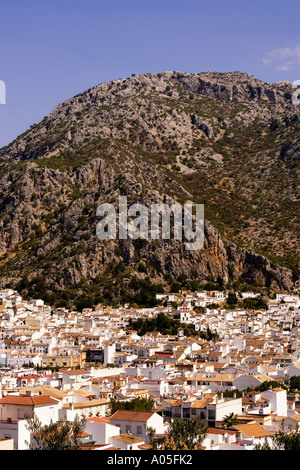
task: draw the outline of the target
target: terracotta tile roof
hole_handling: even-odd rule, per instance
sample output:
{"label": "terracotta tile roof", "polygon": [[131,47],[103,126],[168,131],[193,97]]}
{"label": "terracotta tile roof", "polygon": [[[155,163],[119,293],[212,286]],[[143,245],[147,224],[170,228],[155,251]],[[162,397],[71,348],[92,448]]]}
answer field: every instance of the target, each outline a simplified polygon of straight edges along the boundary
{"label": "terracotta tile roof", "polygon": [[63,370],[64,373],[70,375],[76,375],[89,374],[91,373],[87,370],[83,369],[75,369],[73,370]]}
{"label": "terracotta tile roof", "polygon": [[267,437],[272,435],[272,433],[268,431],[267,431],[261,426],[257,424],[240,424],[242,425],[238,425],[234,426],[234,429],[241,432],[245,435],[249,437]]}
{"label": "terracotta tile roof", "polygon": [[208,427],[207,432],[209,434],[222,434],[235,435],[238,431],[236,430],[220,428],[216,428]]}
{"label": "terracotta tile roof", "polygon": [[47,385],[42,385],[44,386],[30,387],[25,387],[19,388],[19,394],[24,396],[26,393],[26,391],[30,391],[39,393],[40,391],[44,395],[53,398],[57,400],[61,400],[65,397],[69,395],[63,391],[51,386]]}
{"label": "terracotta tile roof", "polygon": [[243,396],[242,399],[242,404],[253,404],[254,402],[254,400],[247,396]]}
{"label": "terracotta tile roof", "polygon": [[178,400],[174,399],[163,399],[163,402],[167,403],[171,405],[175,405],[176,404]]}
{"label": "terracotta tile roof", "polygon": [[141,450],[151,450],[151,447],[149,443],[144,443],[146,444],[142,444],[137,447]]}
{"label": "terracotta tile roof", "polygon": [[[111,446],[106,448],[105,445],[95,444],[93,445],[84,445],[80,447],[80,450],[110,450],[108,451],[114,450],[118,450],[120,449]],[[103,447],[105,448],[102,448]]]}
{"label": "terracotta tile roof", "polygon": [[217,374],[213,377],[207,377],[205,373],[198,373],[196,377],[190,378],[187,380],[196,381],[215,382],[232,382],[234,381],[234,377],[231,374],[227,373],[215,373]]}
{"label": "terracotta tile roof", "polygon": [[146,422],[154,413],[154,412],[135,411],[125,410],[118,410],[111,416],[111,420],[130,421]]}
{"label": "terracotta tile roof", "polygon": [[289,418],[295,421],[300,422],[300,414],[294,414],[296,415],[289,416]]}
{"label": "terracotta tile roof", "polygon": [[193,408],[199,408],[203,409],[204,408],[214,400],[211,398],[205,398],[201,400],[200,399],[196,399],[196,400],[192,402],[190,407]]}
{"label": "terracotta tile roof", "polygon": [[90,391],[83,389],[80,389],[73,391],[73,394],[76,394],[81,395],[81,396],[86,398],[93,397],[95,398],[96,396],[96,394],[90,392]]}
{"label": "terracotta tile roof", "polygon": [[18,377],[18,380],[33,380],[31,379],[37,380],[39,377],[37,375],[33,375],[31,376],[22,376]]}
{"label": "terracotta tile roof", "polygon": [[134,435],[128,433],[124,433],[112,437],[112,439],[128,444],[138,443],[140,442],[144,442],[144,439]]}
{"label": "terracotta tile roof", "polygon": [[87,421],[95,423],[105,423],[109,424],[110,422],[110,418],[102,416],[98,417],[99,416],[93,416],[95,417],[90,417],[86,418]]}
{"label": "terracotta tile roof", "polygon": [[5,396],[0,399],[0,404],[6,404],[19,405],[32,406],[45,405],[54,403],[58,403],[58,401],[53,399],[52,398],[45,395],[22,396],[13,395],[9,395]]}
{"label": "terracotta tile roof", "polygon": [[108,400],[104,398],[102,398],[98,399],[90,400],[82,402],[77,402],[73,403],[73,405],[74,409],[81,408],[90,408],[96,406],[100,406],[105,405],[110,403],[110,400]]}

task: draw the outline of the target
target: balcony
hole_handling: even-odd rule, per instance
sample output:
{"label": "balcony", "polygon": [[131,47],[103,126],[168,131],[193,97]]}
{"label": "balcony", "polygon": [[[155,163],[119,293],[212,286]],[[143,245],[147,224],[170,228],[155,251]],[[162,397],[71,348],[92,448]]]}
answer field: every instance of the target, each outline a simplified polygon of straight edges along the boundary
{"label": "balcony", "polygon": [[12,425],[10,424],[16,425],[18,422],[18,420],[14,420],[10,418],[5,419],[7,420],[0,420],[0,424],[2,425],[3,424]]}

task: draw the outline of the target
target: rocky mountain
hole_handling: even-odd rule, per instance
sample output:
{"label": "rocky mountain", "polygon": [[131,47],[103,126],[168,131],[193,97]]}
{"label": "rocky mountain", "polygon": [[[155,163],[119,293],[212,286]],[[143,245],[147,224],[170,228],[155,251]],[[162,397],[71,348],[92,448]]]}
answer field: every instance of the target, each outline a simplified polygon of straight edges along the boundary
{"label": "rocky mountain", "polygon": [[[0,278],[2,286],[13,286],[25,295],[42,297],[47,301],[61,305],[82,307],[101,302],[117,303],[121,301],[140,304],[152,302],[154,293],[170,288],[199,288],[206,283],[219,286],[252,287],[287,290],[297,288],[299,277],[299,182],[300,160],[299,153],[300,107],[292,103],[292,85],[286,81],[268,85],[248,74],[237,72],[224,74],[211,72],[195,74],[175,72],[164,72],[156,74],[149,73],[98,85],[60,104],[39,123],[33,126],[0,151]],[[119,195],[127,195],[129,203],[139,202],[149,207],[151,203],[191,202],[205,204],[205,242],[201,251],[187,251],[179,240],[100,240],[96,235],[96,208],[103,203],[117,203]]]}

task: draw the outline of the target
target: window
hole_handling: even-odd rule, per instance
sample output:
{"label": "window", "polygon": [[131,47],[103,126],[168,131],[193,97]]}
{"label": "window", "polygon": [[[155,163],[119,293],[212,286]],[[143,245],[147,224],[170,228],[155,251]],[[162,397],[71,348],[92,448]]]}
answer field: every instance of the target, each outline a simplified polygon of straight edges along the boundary
{"label": "window", "polygon": [[17,418],[20,419],[24,419],[24,409],[17,409]]}
{"label": "window", "polygon": [[140,435],[142,434],[142,426],[138,425],[137,428],[137,434]]}
{"label": "window", "polygon": [[126,425],[126,433],[131,433],[131,425]]}

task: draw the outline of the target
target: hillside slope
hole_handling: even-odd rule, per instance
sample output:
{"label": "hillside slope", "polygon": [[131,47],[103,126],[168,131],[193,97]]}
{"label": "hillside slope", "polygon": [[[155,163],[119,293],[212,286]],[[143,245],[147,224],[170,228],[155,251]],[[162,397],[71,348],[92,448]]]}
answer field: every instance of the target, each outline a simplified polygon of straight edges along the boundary
{"label": "hillside slope", "polygon": [[[1,166],[0,171],[0,278],[2,286],[12,285],[25,294],[42,297],[54,303],[84,306],[103,301],[111,302],[128,301],[142,304],[152,301],[154,293],[170,286],[174,288],[180,285],[197,289],[204,282],[242,286],[246,283],[277,289],[291,290],[299,278],[299,146],[300,109],[291,102],[292,87],[289,83],[266,84],[247,74],[238,72],[225,74],[164,72],[159,74],[146,74],[99,85],[60,104],[46,117],[0,151]],[[123,241],[115,240],[101,242],[96,235],[96,208],[103,202],[116,203],[120,194],[128,196],[128,201],[148,205],[158,202],[205,203],[205,244],[201,251],[189,252],[176,240]]]}

